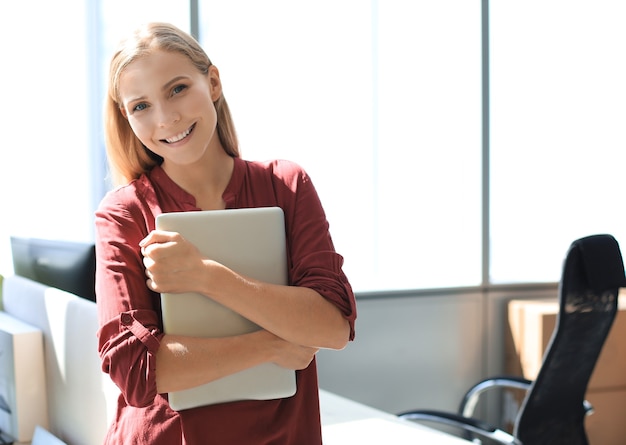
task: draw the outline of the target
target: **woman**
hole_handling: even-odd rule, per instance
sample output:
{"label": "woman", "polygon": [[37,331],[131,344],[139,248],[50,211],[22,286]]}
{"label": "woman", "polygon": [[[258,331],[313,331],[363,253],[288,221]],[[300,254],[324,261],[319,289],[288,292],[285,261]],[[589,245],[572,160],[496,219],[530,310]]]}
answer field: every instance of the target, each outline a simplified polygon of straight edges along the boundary
{"label": "woman", "polygon": [[[288,161],[250,162],[240,158],[235,132],[224,96],[218,70],[193,38],[170,24],[152,23],[138,29],[130,38],[122,42],[111,60],[108,96],[105,109],[107,153],[113,176],[119,186],[103,199],[96,214],[97,275],[96,286],[100,326],[98,334],[102,367],[122,391],[106,444],[301,444],[321,444],[320,420],[315,355],[319,348],[342,349],[354,336],[356,310],[353,292],[342,270],[343,259],[334,250],[323,208],[308,175],[297,165]],[[155,216],[164,212],[224,209],[278,205],[284,210],[288,251],[289,286],[274,285],[249,279],[205,257],[179,234],[155,230]],[[291,398],[260,401],[247,400],[199,407],[178,412],[169,407],[166,393],[194,387],[268,361],[297,371],[297,393]],[[161,292],[198,292],[226,306],[258,324],[262,329],[251,334],[217,339],[176,336],[163,334],[159,298]]]}

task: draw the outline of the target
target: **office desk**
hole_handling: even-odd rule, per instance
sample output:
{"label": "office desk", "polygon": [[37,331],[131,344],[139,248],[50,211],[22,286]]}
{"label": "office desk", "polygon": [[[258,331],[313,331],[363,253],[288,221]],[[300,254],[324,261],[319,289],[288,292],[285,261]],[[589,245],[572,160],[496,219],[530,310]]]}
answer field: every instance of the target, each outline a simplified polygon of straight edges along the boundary
{"label": "office desk", "polygon": [[[393,415],[340,396],[320,389],[320,399],[323,441],[324,445],[414,445],[418,444],[431,445],[467,445],[471,443],[467,441],[412,422],[400,419]],[[65,443],[44,431],[38,431],[32,445],[60,445]],[[17,443],[13,445],[31,445],[31,441]]]}
{"label": "office desk", "polygon": [[370,444],[407,445],[423,444],[434,445],[467,445],[471,442],[435,430],[422,425],[400,419],[393,415],[320,389],[320,398],[323,441],[324,445],[366,445]]}

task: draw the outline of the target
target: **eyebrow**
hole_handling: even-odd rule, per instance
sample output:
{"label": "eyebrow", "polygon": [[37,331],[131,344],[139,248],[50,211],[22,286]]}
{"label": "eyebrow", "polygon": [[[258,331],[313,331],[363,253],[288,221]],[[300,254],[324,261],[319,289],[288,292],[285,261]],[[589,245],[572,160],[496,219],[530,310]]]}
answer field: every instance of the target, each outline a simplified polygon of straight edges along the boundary
{"label": "eyebrow", "polygon": [[182,76],[177,76],[172,79],[165,84],[162,88],[162,91],[168,90],[172,85],[182,80],[185,80],[189,78],[186,76],[184,76],[180,75]]}

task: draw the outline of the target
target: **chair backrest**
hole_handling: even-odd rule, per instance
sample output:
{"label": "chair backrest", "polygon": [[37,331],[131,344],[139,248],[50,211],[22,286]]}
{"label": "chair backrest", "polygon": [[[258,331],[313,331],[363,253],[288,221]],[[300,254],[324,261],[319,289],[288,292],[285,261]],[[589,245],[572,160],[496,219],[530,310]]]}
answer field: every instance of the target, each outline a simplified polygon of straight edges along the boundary
{"label": "chair backrest", "polygon": [[565,258],[559,290],[559,312],[556,326],[543,359],[542,366],[523,403],[515,425],[514,435],[525,445],[551,444],[588,445],[584,424],[585,413],[584,398],[591,375],[616,315],[619,288],[626,285],[623,262],[618,243],[611,235],[594,235],[573,241]]}

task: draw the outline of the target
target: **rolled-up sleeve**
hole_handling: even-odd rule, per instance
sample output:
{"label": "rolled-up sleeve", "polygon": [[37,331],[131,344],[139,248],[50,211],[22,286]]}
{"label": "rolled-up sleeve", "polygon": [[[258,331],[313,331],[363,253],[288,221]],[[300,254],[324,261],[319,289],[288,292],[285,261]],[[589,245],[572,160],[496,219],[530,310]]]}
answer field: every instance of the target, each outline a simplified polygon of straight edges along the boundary
{"label": "rolled-up sleeve", "polygon": [[102,368],[118,386],[129,405],[139,407],[148,406],[156,397],[156,366],[155,359],[163,333],[161,327],[158,300],[158,295],[147,289],[139,243],[148,233],[153,218],[147,206],[138,206],[136,196],[129,199],[130,190],[120,190],[105,197],[96,213],[96,292],[100,327],[98,332],[99,352],[102,362]]}
{"label": "rolled-up sleeve", "polygon": [[287,175],[284,171],[279,175],[287,186],[282,199],[291,200],[290,205],[286,206],[286,226],[290,255],[290,281],[292,285],[311,288],[337,306],[350,325],[350,341],[355,337],[356,304],[352,288],[343,270],[344,258],[335,251],[330,233],[328,222],[317,192],[308,174],[296,164],[285,162],[283,168],[287,167]]}
{"label": "rolled-up sleeve", "polygon": [[100,337],[101,341],[100,350],[103,371],[109,374],[111,378],[121,390],[128,404],[137,407],[142,407],[150,405],[157,394],[155,377],[156,369],[155,358],[160,342],[160,338],[163,334],[156,328],[147,328],[154,323],[154,315],[149,311],[131,311],[123,313],[118,317],[110,321],[100,329]]}

